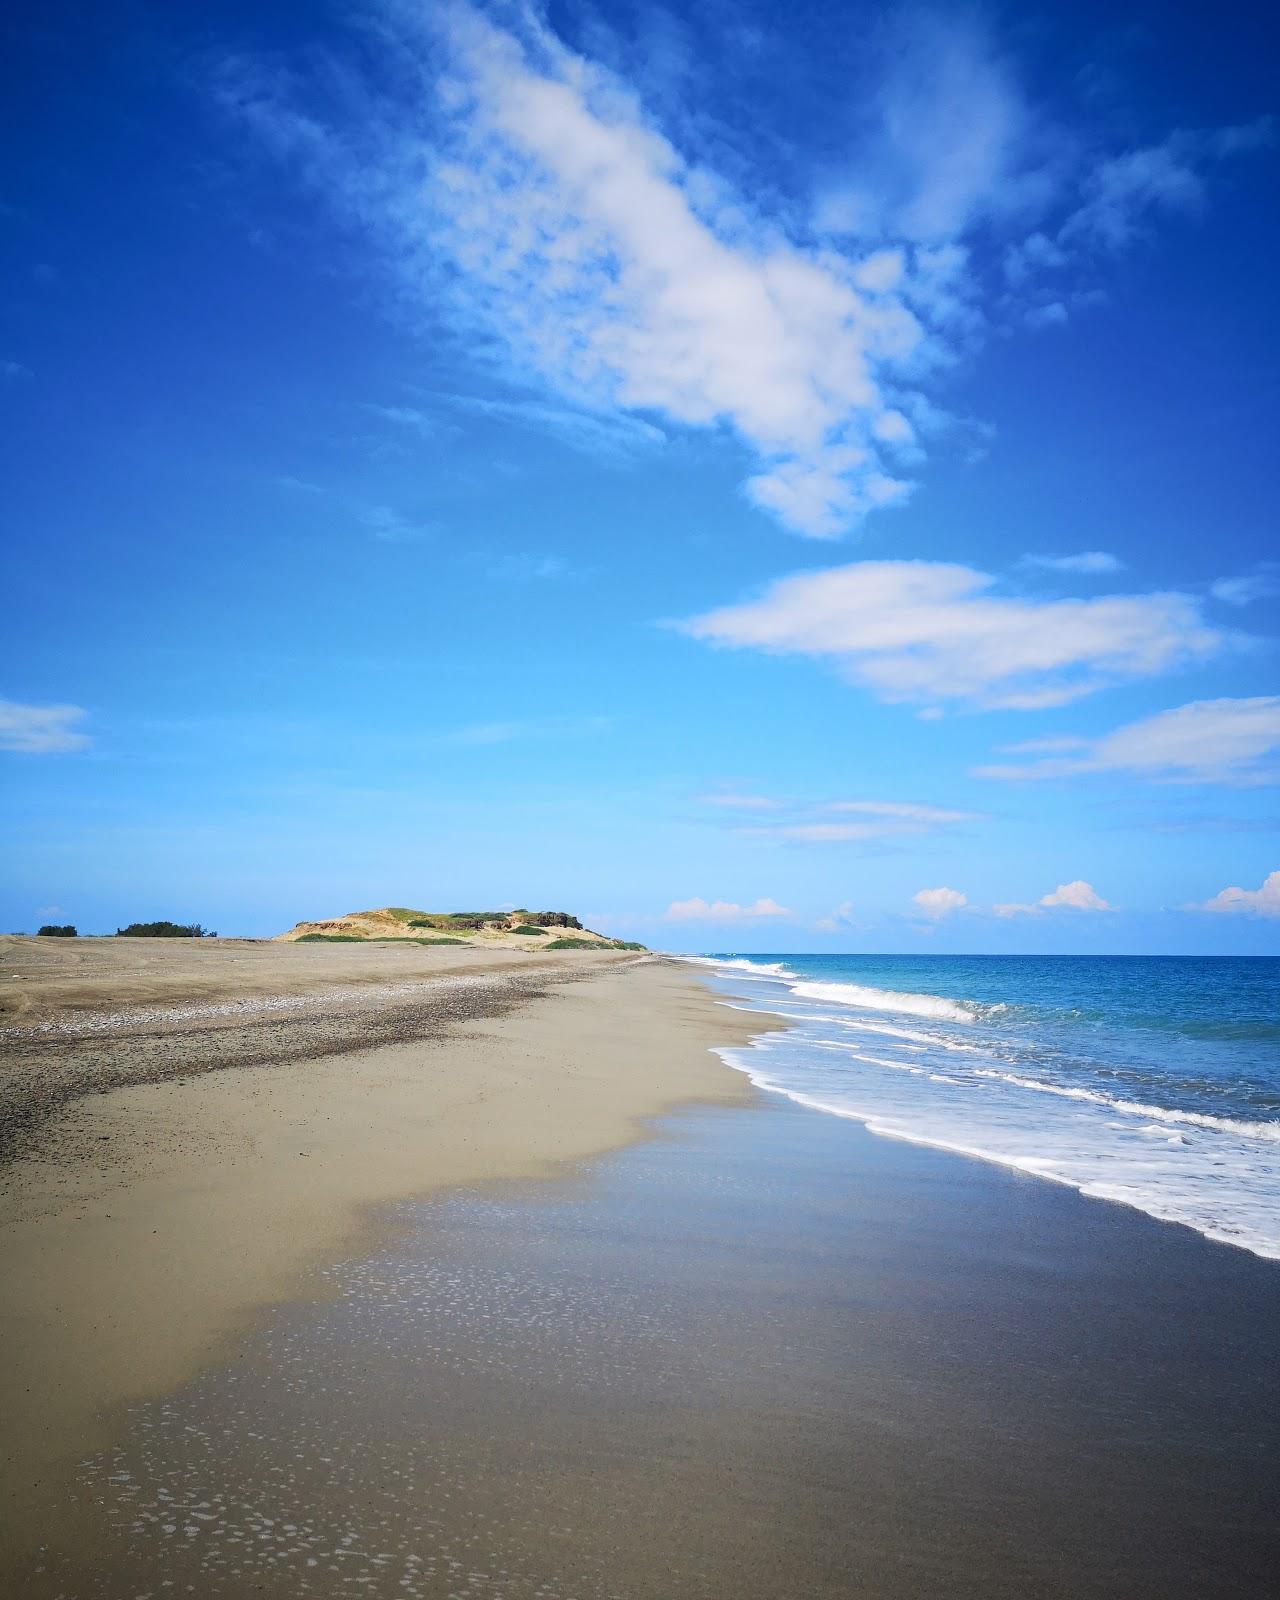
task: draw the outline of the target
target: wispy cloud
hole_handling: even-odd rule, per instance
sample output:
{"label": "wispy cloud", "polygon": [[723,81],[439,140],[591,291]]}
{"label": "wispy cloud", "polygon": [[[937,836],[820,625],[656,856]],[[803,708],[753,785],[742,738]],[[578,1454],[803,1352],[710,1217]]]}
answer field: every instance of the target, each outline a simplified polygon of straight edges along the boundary
{"label": "wispy cloud", "polygon": [[1084,880],[1075,880],[1058,886],[1034,903],[998,903],[991,908],[998,917],[1010,918],[1022,915],[1041,915],[1045,910],[1062,909],[1083,912],[1107,912],[1115,909]]}
{"label": "wispy cloud", "polygon": [[68,752],[84,748],[92,741],[80,727],[87,714],[83,708],[68,704],[40,705],[23,703],[0,699],[0,749],[29,754],[47,754]]}
{"label": "wispy cloud", "polygon": [[1223,578],[1211,583],[1210,592],[1215,599],[1236,607],[1243,607],[1265,598],[1269,598],[1280,594],[1280,563],[1263,563],[1255,573],[1240,576]]}
{"label": "wispy cloud", "polygon": [[700,803],[732,812],[754,813],[788,813],[786,820],[736,825],[734,831],[745,836],[815,844],[852,842],[902,835],[920,835],[981,819],[978,813],[915,803],[852,799],[839,799],[804,804],[761,795],[728,794],[703,796]]}
{"label": "wispy cloud", "polygon": [[395,508],[384,505],[374,505],[357,509],[356,516],[363,528],[376,539],[389,543],[408,543],[419,542],[431,538],[435,530],[432,525],[407,517]]}
{"label": "wispy cloud", "polygon": [[1122,569],[1124,564],[1112,553],[1101,551],[1087,551],[1074,554],[1054,556],[1048,555],[1028,554],[1023,559],[1023,565],[1054,571],[1085,575],[1097,575],[1113,573]]}
{"label": "wispy cloud", "polygon": [[699,804],[731,811],[745,811],[749,812],[774,811],[782,809],[784,802],[772,797],[762,795],[729,792],[708,794],[697,797]]}
{"label": "wispy cloud", "polygon": [[1094,304],[1099,298],[1097,289],[1080,286],[1082,274],[1085,284],[1104,259],[1151,237],[1158,222],[1197,217],[1208,208],[1208,173],[1219,161],[1261,148],[1274,139],[1274,123],[1267,117],[1248,124],[1201,131],[1176,130],[1156,143],[1090,156],[1063,170],[1054,221],[1046,221],[1006,248],[1003,260],[1004,274],[1013,294],[1024,306],[1023,321],[1043,326],[1067,321],[1071,306]]}
{"label": "wispy cloud", "polygon": [[430,412],[419,406],[372,405],[367,408],[385,419],[410,428],[424,437],[438,437],[450,428],[449,413],[462,413],[509,424],[553,437],[568,446],[595,455],[626,457],[661,446],[667,439],[662,430],[641,418],[617,412],[593,412],[526,398],[512,399],[452,393],[431,395],[438,409]]}
{"label": "wispy cloud", "polygon": [[1237,914],[1267,917],[1280,917],[1280,870],[1268,874],[1258,889],[1249,890],[1238,887],[1225,888],[1203,904],[1186,908],[1222,914]]}
{"label": "wispy cloud", "polygon": [[765,897],[746,905],[720,900],[709,902],[699,897],[671,902],[664,916],[668,921],[692,921],[729,922],[790,917],[792,913],[773,899]]}
{"label": "wispy cloud", "polygon": [[13,360],[5,359],[0,361],[0,377],[7,379],[14,379],[25,378],[33,376],[31,369],[19,362]]}
{"label": "wispy cloud", "polygon": [[1204,622],[1199,600],[1176,592],[1110,596],[1083,600],[1040,600],[994,594],[996,578],[965,566],[921,561],[861,562],[792,576],[772,584],[758,600],[712,611],[678,625],[688,634],[713,644],[828,659],[852,681],[865,685],[885,700],[937,704],[956,701],[984,707],[1033,708],[1060,705],[1116,682],[1152,676],[1211,657],[1225,646],[1228,637]]}
{"label": "wispy cloud", "polygon": [[813,925],[817,930],[825,932],[838,932],[852,929],[856,926],[855,917],[855,904],[851,901],[847,900],[842,902],[828,915],[817,919]]}
{"label": "wispy cloud", "polygon": [[855,800],[835,800],[822,803],[819,809],[830,812],[863,814],[881,820],[927,828],[977,820],[977,813],[914,803]]}
{"label": "wispy cloud", "polygon": [[1071,739],[1034,742],[1010,748],[1013,753],[1037,753],[1040,759],[1027,763],[989,765],[975,769],[975,776],[1008,780],[1035,780],[1061,778],[1082,774],[1116,772],[1172,781],[1255,784],[1275,781],[1280,774],[1274,759],[1280,748],[1280,697],[1224,698],[1193,702],[1123,726],[1097,740]]}
{"label": "wispy cloud", "polygon": [[1158,143],[1125,151],[1102,160],[1083,179],[1080,205],[1067,217],[1057,236],[1060,245],[1119,250],[1143,235],[1162,213],[1199,214],[1208,202],[1203,169],[1211,162],[1262,147],[1274,137],[1270,118],[1248,124],[1207,131],[1175,131]]}

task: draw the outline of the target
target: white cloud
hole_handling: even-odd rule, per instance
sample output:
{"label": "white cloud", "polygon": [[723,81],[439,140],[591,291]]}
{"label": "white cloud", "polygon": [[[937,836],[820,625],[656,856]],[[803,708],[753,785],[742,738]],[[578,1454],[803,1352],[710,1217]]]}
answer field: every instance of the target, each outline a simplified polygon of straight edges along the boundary
{"label": "white cloud", "polygon": [[380,541],[388,543],[411,543],[432,538],[433,530],[431,525],[409,519],[393,507],[381,505],[357,508],[356,517],[367,532]]}
{"label": "white cloud", "polygon": [[1258,889],[1248,890],[1238,887],[1225,888],[1201,906],[1190,908],[1216,913],[1253,915],[1267,917],[1280,917],[1280,871],[1274,871],[1268,874]]}
{"label": "white cloud", "polygon": [[729,425],[763,464],[747,483],[749,498],[800,532],[824,537],[908,492],[883,466],[873,429],[892,405],[883,384],[923,341],[921,325],[880,264],[856,281],[858,263],[790,242],[726,186],[691,168],[612,73],[566,49],[548,30],[527,21],[520,37],[463,6],[446,13],[445,135],[427,159],[425,183],[404,220],[412,232],[461,270],[454,281],[461,314],[502,339],[515,366],[596,410],[639,411],[693,427]]}
{"label": "white cloud", "polygon": [[1088,175],[1082,187],[1082,203],[1067,219],[1058,233],[1058,244],[1116,251],[1143,234],[1152,218],[1160,212],[1194,214],[1204,210],[1208,191],[1201,169],[1211,161],[1258,148],[1272,141],[1272,121],[1266,117],[1253,123],[1206,132],[1177,130],[1158,144],[1133,149],[1102,160]]}
{"label": "white cloud", "polygon": [[[801,534],[830,537],[911,492],[897,465],[918,455],[922,387],[984,336],[993,315],[1059,322],[1081,298],[1074,288],[1031,294],[1028,281],[1136,236],[1143,217],[1199,203],[1197,165],[1249,144],[1249,130],[1172,137],[1164,145],[1098,158],[1082,180],[1085,142],[1051,128],[1028,102],[1013,62],[978,21],[927,10],[902,13],[860,41],[861,80],[843,94],[850,111],[844,170],[825,175],[815,218],[777,189],[777,169],[750,170],[750,150],[777,152],[776,130],[717,124],[714,69],[698,87],[664,95],[643,60],[634,68],[652,94],[647,108],[616,71],[565,46],[533,7],[460,3],[383,8],[350,58],[381,52],[366,81],[347,71],[272,70],[243,59],[226,62],[214,89],[223,106],[375,237],[401,282],[400,309],[435,339],[441,321],[506,383],[546,392],[555,402],[471,402],[593,448],[629,445],[659,433],[654,423],[734,433],[754,461],[744,487],[751,502]],[[984,303],[985,264],[975,253],[1008,252],[1005,276],[1026,304]],[[615,61],[637,61],[638,48],[607,50],[599,21],[588,33]]]}
{"label": "white cloud", "polygon": [[1198,600],[1175,592],[1042,601],[991,594],[994,577],[961,565],[916,561],[862,562],[794,575],[773,583],[758,600],[713,611],[679,624],[686,633],[714,644],[830,659],[853,681],[866,685],[886,701],[935,703],[957,700],[984,707],[1032,708],[1063,704],[1117,681],[1151,676],[1209,657],[1222,648],[1227,637],[1204,622]]}
{"label": "white cloud", "polygon": [[1028,164],[1034,116],[1018,85],[1013,67],[986,30],[971,17],[899,7],[877,41],[873,36],[861,42],[869,80],[852,90],[865,98],[864,129],[853,150],[849,174],[832,177],[823,187],[815,219],[818,227],[831,233],[867,237],[879,234],[925,243],[953,238],[980,221],[1018,210],[1044,182]]}
{"label": "white cloud", "polygon": [[[551,436],[572,447],[594,455],[631,456],[637,451],[665,443],[663,431],[640,418],[616,413],[597,413],[525,398],[509,399],[451,393],[431,396],[442,408],[511,424]],[[426,437],[440,434],[446,426],[441,416],[418,407],[374,405],[367,408],[388,420],[405,426]]]}
{"label": "white cloud", "polygon": [[1123,563],[1112,553],[1101,551],[1087,551],[1072,555],[1052,556],[1029,554],[1023,558],[1024,565],[1043,568],[1049,570],[1086,575],[1113,573],[1122,569]]}
{"label": "white cloud", "polygon": [[[1051,779],[1096,772],[1124,772],[1155,779],[1233,783],[1272,782],[1278,774],[1273,758],[1280,749],[1280,696],[1192,702],[1124,726],[1096,740],[1040,741],[1010,749],[1042,753],[1039,760],[1023,764],[991,765],[975,769],[975,776],[1009,780]],[[1080,753],[1057,755],[1053,751],[1074,749]]]}
{"label": "white cloud", "polygon": [[1085,911],[1102,911],[1114,909],[1098,895],[1091,885],[1082,880],[1075,880],[1069,883],[1059,885],[1055,890],[1041,897],[1039,904],[1046,907],[1063,907]]}
{"label": "white cloud", "polygon": [[33,754],[59,753],[82,749],[90,743],[89,736],[77,727],[87,714],[83,708],[70,704],[34,705],[0,699],[0,749]]}
{"label": "white cloud", "polygon": [[1192,163],[1199,153],[1193,136],[1174,134],[1158,145],[1134,149],[1102,161],[1085,181],[1083,202],[1064,224],[1058,242],[1117,249],[1131,242],[1154,211],[1197,212],[1205,205],[1205,184]]}
{"label": "white cloud", "polygon": [[[976,813],[911,803],[858,800],[833,800],[795,809],[789,821],[740,827],[735,831],[750,836],[813,844],[852,842],[893,836],[925,834],[980,818]],[[763,804],[780,810],[779,802],[763,802],[753,797],[729,797],[747,810],[747,799],[751,799],[751,809],[760,809]],[[831,820],[837,817],[855,817],[859,820]]]}
{"label": "white cloud", "polygon": [[961,892],[949,887],[922,888],[911,898],[924,915],[936,920],[944,917],[966,906],[968,898]]}
{"label": "white cloud", "polygon": [[1020,915],[1039,915],[1045,909],[1063,908],[1084,912],[1104,912],[1116,909],[1096,893],[1092,886],[1082,879],[1059,885],[1055,890],[1043,895],[1035,904],[1015,903],[995,904],[992,909],[998,917],[1009,918]]}
{"label": "white cloud", "polygon": [[817,919],[814,924],[815,929],[826,932],[837,932],[854,927],[854,902],[845,900],[827,916]]}
{"label": "white cloud", "polygon": [[1248,575],[1217,580],[1210,585],[1210,593],[1216,599],[1236,607],[1243,607],[1263,598],[1267,598],[1280,594],[1280,564],[1266,563],[1258,572]]}
{"label": "white cloud", "polygon": [[665,914],[666,919],[673,921],[740,921],[767,918],[789,917],[793,913],[770,898],[759,898],[750,906],[719,900],[710,903],[698,896],[684,901],[672,901]]}
{"label": "white cloud", "polygon": [[1065,304],[1060,299],[1030,306],[1023,314],[1023,323],[1033,329],[1040,329],[1064,326],[1069,320],[1069,313]]}
{"label": "white cloud", "polygon": [[888,802],[857,800],[838,800],[823,803],[820,809],[831,812],[868,814],[897,822],[931,826],[963,822],[977,819],[975,813],[912,803]]}

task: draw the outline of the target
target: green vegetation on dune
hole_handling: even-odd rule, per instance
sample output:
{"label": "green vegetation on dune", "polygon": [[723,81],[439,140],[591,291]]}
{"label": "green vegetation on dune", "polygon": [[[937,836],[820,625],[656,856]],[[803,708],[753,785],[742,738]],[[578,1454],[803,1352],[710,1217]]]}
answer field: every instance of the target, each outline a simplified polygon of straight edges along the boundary
{"label": "green vegetation on dune", "polygon": [[429,928],[438,930],[479,931],[488,923],[500,921],[504,924],[506,919],[502,914],[468,913],[430,914],[417,914],[409,920],[408,925],[412,928]]}
{"label": "green vegetation on dune", "polygon": [[551,940],[544,948],[548,950],[630,950],[643,951],[646,947],[636,941],[608,940],[591,940],[568,937]]}
{"label": "green vegetation on dune", "polygon": [[294,942],[331,942],[367,944],[376,943],[387,943],[397,945],[413,944],[426,946],[443,945],[465,946],[468,941],[457,938],[422,938],[387,936],[366,937],[353,934],[333,934],[310,933],[299,936]]}
{"label": "green vegetation on dune", "polygon": [[[350,913],[347,918],[308,926],[316,931],[299,932],[295,942],[374,943],[413,943],[425,945],[469,945],[480,934],[482,947],[496,936],[516,935],[523,939],[542,939],[541,949],[562,950],[645,949],[638,943],[608,939],[585,928],[578,918],[564,911],[532,911],[522,907],[516,910],[429,912],[406,907],[387,907],[376,910]],[[405,930],[403,936],[390,931],[388,924],[398,924]],[[317,931],[326,927],[351,929],[343,932]]]}
{"label": "green vegetation on dune", "polygon": [[61,925],[47,924],[41,926],[37,931],[37,936],[44,937],[78,937],[77,930],[74,925]]}

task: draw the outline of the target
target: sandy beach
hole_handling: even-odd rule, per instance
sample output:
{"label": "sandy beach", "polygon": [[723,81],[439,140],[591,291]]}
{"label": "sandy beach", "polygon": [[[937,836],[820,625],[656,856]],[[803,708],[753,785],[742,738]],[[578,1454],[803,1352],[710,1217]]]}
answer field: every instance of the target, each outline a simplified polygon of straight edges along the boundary
{"label": "sandy beach", "polygon": [[317,1270],[377,1237],[388,1203],[462,1184],[553,1175],[574,1161],[640,1137],[653,1117],[682,1102],[742,1103],[752,1091],[709,1051],[770,1024],[719,1008],[695,980],[671,964],[616,954],[329,947],[231,942],[2,940],[5,1010],[0,1045],[0,1107],[4,1136],[2,1251],[6,1567],[16,1573],[54,1526],[74,1546],[76,1529],[64,1517],[72,1466],[110,1442],[127,1405],[168,1392],[211,1363],[228,1359],[268,1306],[325,1291]]}
{"label": "sandy beach", "polygon": [[1236,1600],[1264,1592],[1277,1555],[1267,1493],[1280,1467],[1274,1436],[1280,1285],[1273,1263],[1123,1207],[981,1161],[887,1137],[760,1089],[719,1059],[795,1048],[723,978],[629,952],[544,952],[102,941],[69,949],[6,941],[7,983],[22,990],[0,1036],[0,1099],[9,1156],[3,1169],[5,1540],[0,1588],[38,1600],[123,1600],[177,1594],[417,1600],[911,1600],[942,1593],[960,1600]]}

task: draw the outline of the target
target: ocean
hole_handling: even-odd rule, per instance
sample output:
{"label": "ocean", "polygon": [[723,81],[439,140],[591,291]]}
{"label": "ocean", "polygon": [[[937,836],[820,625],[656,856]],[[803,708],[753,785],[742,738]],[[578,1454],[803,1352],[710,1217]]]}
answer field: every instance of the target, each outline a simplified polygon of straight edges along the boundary
{"label": "ocean", "polygon": [[728,1004],[787,1017],[791,1027],[721,1055],[761,1087],[833,1115],[858,1120],[875,1134],[947,1149],[1070,1186],[1085,1194],[1129,1206],[1264,1257],[1280,1260],[1280,958],[767,955],[722,953],[693,958]]}

